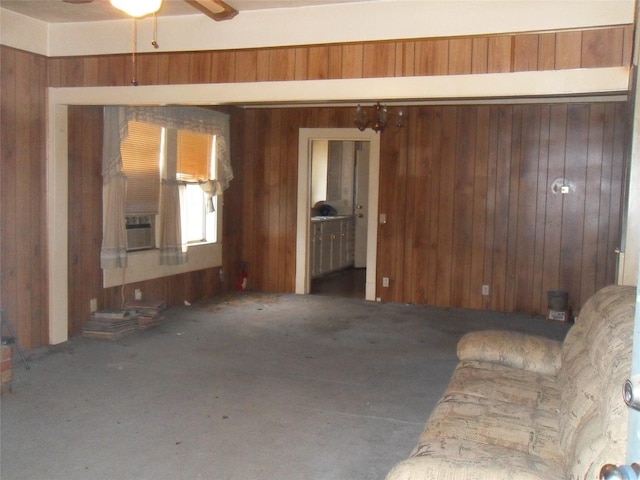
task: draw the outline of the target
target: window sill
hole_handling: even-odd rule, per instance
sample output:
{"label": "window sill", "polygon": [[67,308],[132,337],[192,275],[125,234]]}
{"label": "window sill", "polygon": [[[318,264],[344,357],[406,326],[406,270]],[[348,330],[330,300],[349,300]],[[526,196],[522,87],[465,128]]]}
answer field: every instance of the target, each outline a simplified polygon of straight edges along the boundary
{"label": "window sill", "polygon": [[222,243],[204,243],[189,244],[187,264],[179,265],[159,265],[159,249],[128,252],[128,267],[124,269],[103,269],[103,287],[106,288],[143,281],[220,266],[222,262]]}
{"label": "window sill", "polygon": [[188,248],[190,249],[193,247],[199,247],[205,245],[214,245],[218,242],[206,241],[202,241],[200,242],[196,242],[188,243]]}

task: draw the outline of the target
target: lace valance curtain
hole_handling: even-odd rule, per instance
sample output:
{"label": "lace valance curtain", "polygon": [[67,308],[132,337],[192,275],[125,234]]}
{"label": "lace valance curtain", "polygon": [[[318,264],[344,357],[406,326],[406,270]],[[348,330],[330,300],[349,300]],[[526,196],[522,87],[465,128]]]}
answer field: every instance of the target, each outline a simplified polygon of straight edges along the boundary
{"label": "lace valance curtain", "polygon": [[166,106],[162,107],[126,107],[126,119],[155,124],[168,128],[187,130],[216,136],[216,157],[219,167],[219,176],[218,181],[222,190],[227,189],[233,177],[233,171],[231,165],[228,145],[229,139],[229,116],[223,113],[203,108],[175,106]]}

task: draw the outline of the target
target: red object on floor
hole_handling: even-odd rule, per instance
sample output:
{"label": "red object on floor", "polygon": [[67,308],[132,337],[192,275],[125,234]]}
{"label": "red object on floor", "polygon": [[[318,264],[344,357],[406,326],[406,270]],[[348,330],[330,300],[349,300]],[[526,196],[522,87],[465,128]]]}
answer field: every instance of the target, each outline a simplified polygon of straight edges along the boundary
{"label": "red object on floor", "polygon": [[237,288],[238,290],[242,291],[246,290],[247,286],[248,275],[247,262],[241,262],[241,267],[240,271],[238,275]]}

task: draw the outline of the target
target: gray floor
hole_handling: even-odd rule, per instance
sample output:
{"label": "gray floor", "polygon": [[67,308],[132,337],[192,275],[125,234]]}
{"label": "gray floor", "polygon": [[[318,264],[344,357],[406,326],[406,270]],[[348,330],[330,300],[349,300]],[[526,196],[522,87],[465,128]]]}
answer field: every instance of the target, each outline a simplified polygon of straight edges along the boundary
{"label": "gray floor", "polygon": [[1,479],[31,479],[173,479],[304,480],[382,479],[391,466],[410,452],[430,411],[443,390],[455,364],[455,345],[462,332],[487,328],[507,328],[563,338],[567,326],[538,317],[371,302],[322,296],[247,294],[169,310],[164,321],[154,329],[137,332],[116,342],[83,338],[29,352],[31,368],[28,372],[21,363],[14,366],[13,393],[1,399]]}

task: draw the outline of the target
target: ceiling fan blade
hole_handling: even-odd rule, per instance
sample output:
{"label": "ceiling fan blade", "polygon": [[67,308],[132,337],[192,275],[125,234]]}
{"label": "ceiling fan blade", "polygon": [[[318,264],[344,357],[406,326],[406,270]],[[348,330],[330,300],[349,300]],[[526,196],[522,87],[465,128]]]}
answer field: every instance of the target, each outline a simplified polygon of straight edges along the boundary
{"label": "ceiling fan blade", "polygon": [[188,3],[204,13],[208,16],[217,21],[227,20],[232,18],[238,14],[238,11],[223,1],[221,0],[184,0]]}

